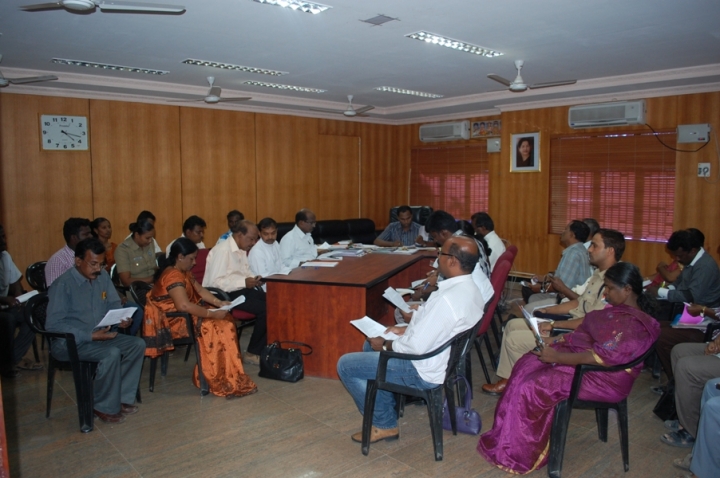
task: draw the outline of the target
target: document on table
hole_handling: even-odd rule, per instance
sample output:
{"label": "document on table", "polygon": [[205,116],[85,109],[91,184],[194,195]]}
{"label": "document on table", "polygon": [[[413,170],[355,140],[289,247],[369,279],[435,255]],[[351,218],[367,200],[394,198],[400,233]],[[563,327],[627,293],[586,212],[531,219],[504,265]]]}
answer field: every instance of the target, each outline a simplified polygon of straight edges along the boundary
{"label": "document on table", "polygon": [[401,310],[406,313],[410,313],[411,311],[407,304],[403,299],[401,295],[392,287],[388,287],[383,293],[383,297],[385,298],[394,305]]}
{"label": "document on table", "polygon": [[335,251],[331,251],[326,253],[325,253],[318,256],[317,259],[318,260],[335,261],[339,261],[343,259],[342,257],[334,257],[333,254],[335,254]]}
{"label": "document on table", "polygon": [[95,329],[111,326],[119,323],[125,319],[131,318],[133,314],[137,311],[138,307],[129,307],[125,308],[109,310],[103,319],[96,325]]}
{"label": "document on table", "polygon": [[302,268],[306,268],[315,267],[315,268],[322,267],[334,267],[338,265],[338,262],[334,261],[325,261],[323,262],[316,261],[312,262],[306,262],[301,265]]}
{"label": "document on table", "polygon": [[326,242],[323,243],[319,245],[315,245],[318,250],[328,250],[332,247]]}
{"label": "document on table", "polygon": [[[391,332],[389,333],[385,333],[387,327],[379,323],[367,316],[362,317],[364,318],[350,321],[351,324],[357,328],[367,336],[371,338],[376,337],[382,337],[387,340],[395,340],[400,337],[396,334]],[[404,324],[398,324],[398,326],[402,326]]]}
{"label": "document on table", "polygon": [[239,296],[229,304],[221,307],[217,309],[208,309],[211,311],[223,310],[228,311],[237,306],[245,302],[245,296]]}

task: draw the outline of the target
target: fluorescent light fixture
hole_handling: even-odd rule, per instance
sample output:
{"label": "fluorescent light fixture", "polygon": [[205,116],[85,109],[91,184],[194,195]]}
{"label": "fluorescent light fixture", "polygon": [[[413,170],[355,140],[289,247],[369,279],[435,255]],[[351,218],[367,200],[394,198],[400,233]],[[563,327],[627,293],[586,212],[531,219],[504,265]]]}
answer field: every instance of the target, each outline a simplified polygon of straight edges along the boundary
{"label": "fluorescent light fixture", "polygon": [[422,97],[429,98],[442,98],[444,95],[423,92],[411,90],[400,88],[385,86],[377,87],[376,86],[375,90],[383,92],[389,92]]}
{"label": "fluorescent light fixture", "polygon": [[454,49],[455,50],[488,57],[494,57],[503,55],[503,53],[490,49],[439,35],[423,31],[416,32],[406,35],[406,37]]}
{"label": "fluorescent light fixture", "polygon": [[301,92],[318,93],[323,93],[327,91],[322,89],[303,87],[288,85],[255,81],[250,80],[242,83],[244,84],[254,86],[260,86],[270,88],[288,90]]}
{"label": "fluorescent light fixture", "polygon": [[279,6],[285,8],[289,8],[293,10],[299,10],[306,13],[317,14],[322,12],[332,7],[325,5],[311,2],[296,0],[254,0],[255,2]]}
{"label": "fluorescent light fixture", "polygon": [[288,72],[285,72],[260,68],[237,65],[225,63],[204,60],[192,59],[186,59],[181,63],[192,65],[211,67],[228,70],[232,70],[260,74],[275,76],[279,76],[289,74]]}
{"label": "fluorescent light fixture", "polygon": [[130,72],[137,73],[142,73],[154,75],[164,75],[169,74],[169,71],[151,69],[147,68],[124,66],[91,62],[87,61],[53,58],[51,61],[56,64],[86,67],[109,70]]}

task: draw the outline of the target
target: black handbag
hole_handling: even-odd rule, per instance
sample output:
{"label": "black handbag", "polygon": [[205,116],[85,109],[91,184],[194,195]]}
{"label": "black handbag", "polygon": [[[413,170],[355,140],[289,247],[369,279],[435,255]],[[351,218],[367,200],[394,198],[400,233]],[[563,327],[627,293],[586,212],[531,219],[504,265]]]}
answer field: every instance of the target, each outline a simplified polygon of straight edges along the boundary
{"label": "black handbag", "polygon": [[[260,355],[260,367],[259,376],[265,378],[289,382],[296,382],[304,377],[303,355],[310,355],[312,352],[312,347],[307,344],[296,342],[286,341],[284,342],[276,341],[264,347]],[[282,344],[293,344],[302,347],[307,347],[310,351],[303,354],[299,348],[282,348]]]}
{"label": "black handbag", "polygon": [[[481,418],[476,410],[472,408],[472,392],[466,378],[459,374],[455,379],[454,382],[461,380],[465,381],[465,391],[464,404],[458,404],[455,408],[456,421],[457,431],[468,434],[477,435],[481,431],[482,425]],[[443,411],[443,429],[452,431],[449,411],[446,397],[444,402]]]}
{"label": "black handbag", "polygon": [[675,397],[674,391],[675,387],[674,378],[667,383],[665,391],[658,401],[653,410],[654,414],[663,420],[674,420],[678,418],[676,410]]}

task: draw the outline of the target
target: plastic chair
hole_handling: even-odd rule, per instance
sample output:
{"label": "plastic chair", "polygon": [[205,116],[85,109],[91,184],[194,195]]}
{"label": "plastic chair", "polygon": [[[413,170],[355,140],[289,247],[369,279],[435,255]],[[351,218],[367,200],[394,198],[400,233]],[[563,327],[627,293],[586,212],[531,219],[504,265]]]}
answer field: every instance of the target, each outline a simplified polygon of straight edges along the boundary
{"label": "plastic chair", "polygon": [[47,292],[47,287],[45,279],[45,272],[46,261],[39,261],[41,262],[36,262],[27,267],[25,276],[28,283],[32,288],[40,292]]}
{"label": "plastic chair", "polygon": [[[495,292],[498,301],[502,299],[505,283],[514,263],[514,259],[517,253],[517,247],[513,246],[509,246],[506,250],[498,259],[496,263],[496,267],[499,262],[504,260],[509,262],[510,267],[500,290]],[[498,348],[501,346],[501,332],[503,325],[502,318],[499,309],[495,306],[495,314],[491,321],[491,325],[495,341]],[[497,324],[494,320],[497,319]]]}
{"label": "plastic chair", "polygon": [[[457,373],[457,369],[461,359],[468,352],[472,339],[477,333],[480,321],[475,326],[457,335],[433,351],[420,355],[405,354],[391,351],[380,351],[376,380],[368,380],[365,401],[362,431],[362,454],[369,455],[370,436],[377,390],[385,390],[395,393],[396,397],[398,416],[404,405],[405,395],[424,399],[427,404],[436,461],[441,461],[443,457],[443,430],[442,426],[443,408],[443,388],[445,392],[453,434],[457,435],[457,425],[455,419],[455,394],[450,381]],[[417,389],[386,381],[386,372],[389,359],[393,358],[413,361],[426,359],[437,355],[449,347],[451,348],[444,383],[431,389]]]}
{"label": "plastic chair", "polygon": [[47,293],[43,292],[29,299],[25,307],[25,316],[26,320],[34,332],[50,339],[57,338],[65,339],[70,360],[66,361],[57,360],[50,351],[48,365],[46,419],[50,417],[52,394],[53,396],[54,378],[56,369],[72,371],[75,385],[80,427],[80,432],[87,433],[93,430],[94,413],[93,379],[98,362],[83,361],[79,359],[75,337],[72,333],[61,333],[49,332],[45,330],[45,323],[48,301]]}
{"label": "plastic chair", "polygon": [[[494,291],[493,298],[489,304],[481,322],[477,335],[474,339],[474,343],[483,372],[487,383],[491,383],[490,377],[488,371],[482,352],[482,342],[484,341],[489,356],[494,369],[497,369],[488,334],[488,330],[494,322],[494,317],[497,306],[500,300],[501,294],[511,268],[511,264],[508,260],[504,260],[501,256],[496,263],[495,267],[492,272],[490,280]],[[469,365],[467,376],[468,382],[473,385]]]}
{"label": "plastic chair", "polygon": [[595,409],[598,432],[598,436],[601,441],[607,442],[608,420],[608,409],[617,410],[621,449],[625,473],[629,470],[629,449],[628,426],[627,397],[618,402],[589,401],[577,399],[582,385],[582,379],[585,373],[592,372],[617,372],[632,368],[643,362],[654,352],[655,344],[653,344],[639,357],[628,363],[610,367],[586,364],[576,365],[569,397],[556,405],[550,436],[548,468],[548,475],[552,478],[560,478],[567,434],[571,412],[572,408],[585,409]]}
{"label": "plastic chair", "polygon": [[[188,337],[184,337],[172,340],[174,345],[187,345],[184,361],[187,362],[192,346],[195,345],[196,339],[192,318],[190,314],[181,312],[165,312],[167,318],[177,317],[181,317],[185,318]],[[142,307],[145,308],[147,301],[147,294],[153,288],[150,284],[140,281],[134,281],[129,288],[134,301]],[[209,391],[202,372],[201,363],[198,348],[199,347],[195,346],[196,358],[201,386],[201,394],[206,395]],[[154,393],[154,386],[158,357],[152,357],[150,361],[149,391]],[[161,362],[161,376],[165,377],[167,373],[169,354],[170,353],[166,352],[160,356]]]}

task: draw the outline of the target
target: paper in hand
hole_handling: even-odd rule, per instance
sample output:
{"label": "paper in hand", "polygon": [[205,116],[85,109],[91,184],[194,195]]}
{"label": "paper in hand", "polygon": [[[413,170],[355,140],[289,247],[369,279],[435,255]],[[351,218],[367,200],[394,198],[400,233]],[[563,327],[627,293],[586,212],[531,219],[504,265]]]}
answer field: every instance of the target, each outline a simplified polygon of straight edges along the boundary
{"label": "paper in hand", "polygon": [[540,349],[546,345],[539,331],[538,325],[539,321],[546,321],[544,320],[535,318],[531,314],[526,311],[524,307],[520,306],[520,308],[523,314],[523,317],[533,334],[535,338],[536,343]]}
{"label": "paper in hand", "polygon": [[350,321],[350,323],[370,338],[377,337],[382,337],[387,340],[394,340],[400,337],[396,334],[391,332],[389,333],[384,333],[387,327],[379,323],[367,316],[362,317],[364,318]]}
{"label": "paper in hand", "polygon": [[245,302],[245,296],[239,296],[229,304],[221,307],[217,309],[208,309],[211,311],[223,310],[228,311],[237,306]]}
{"label": "paper in hand", "polygon": [[401,310],[406,313],[410,313],[411,310],[400,294],[396,290],[389,286],[383,293],[383,297],[385,298],[394,305]]}
{"label": "paper in hand", "polygon": [[135,312],[137,311],[138,307],[130,307],[126,308],[116,309],[109,310],[103,319],[96,325],[96,329],[102,328],[114,325],[119,323],[126,319],[130,319]]}

